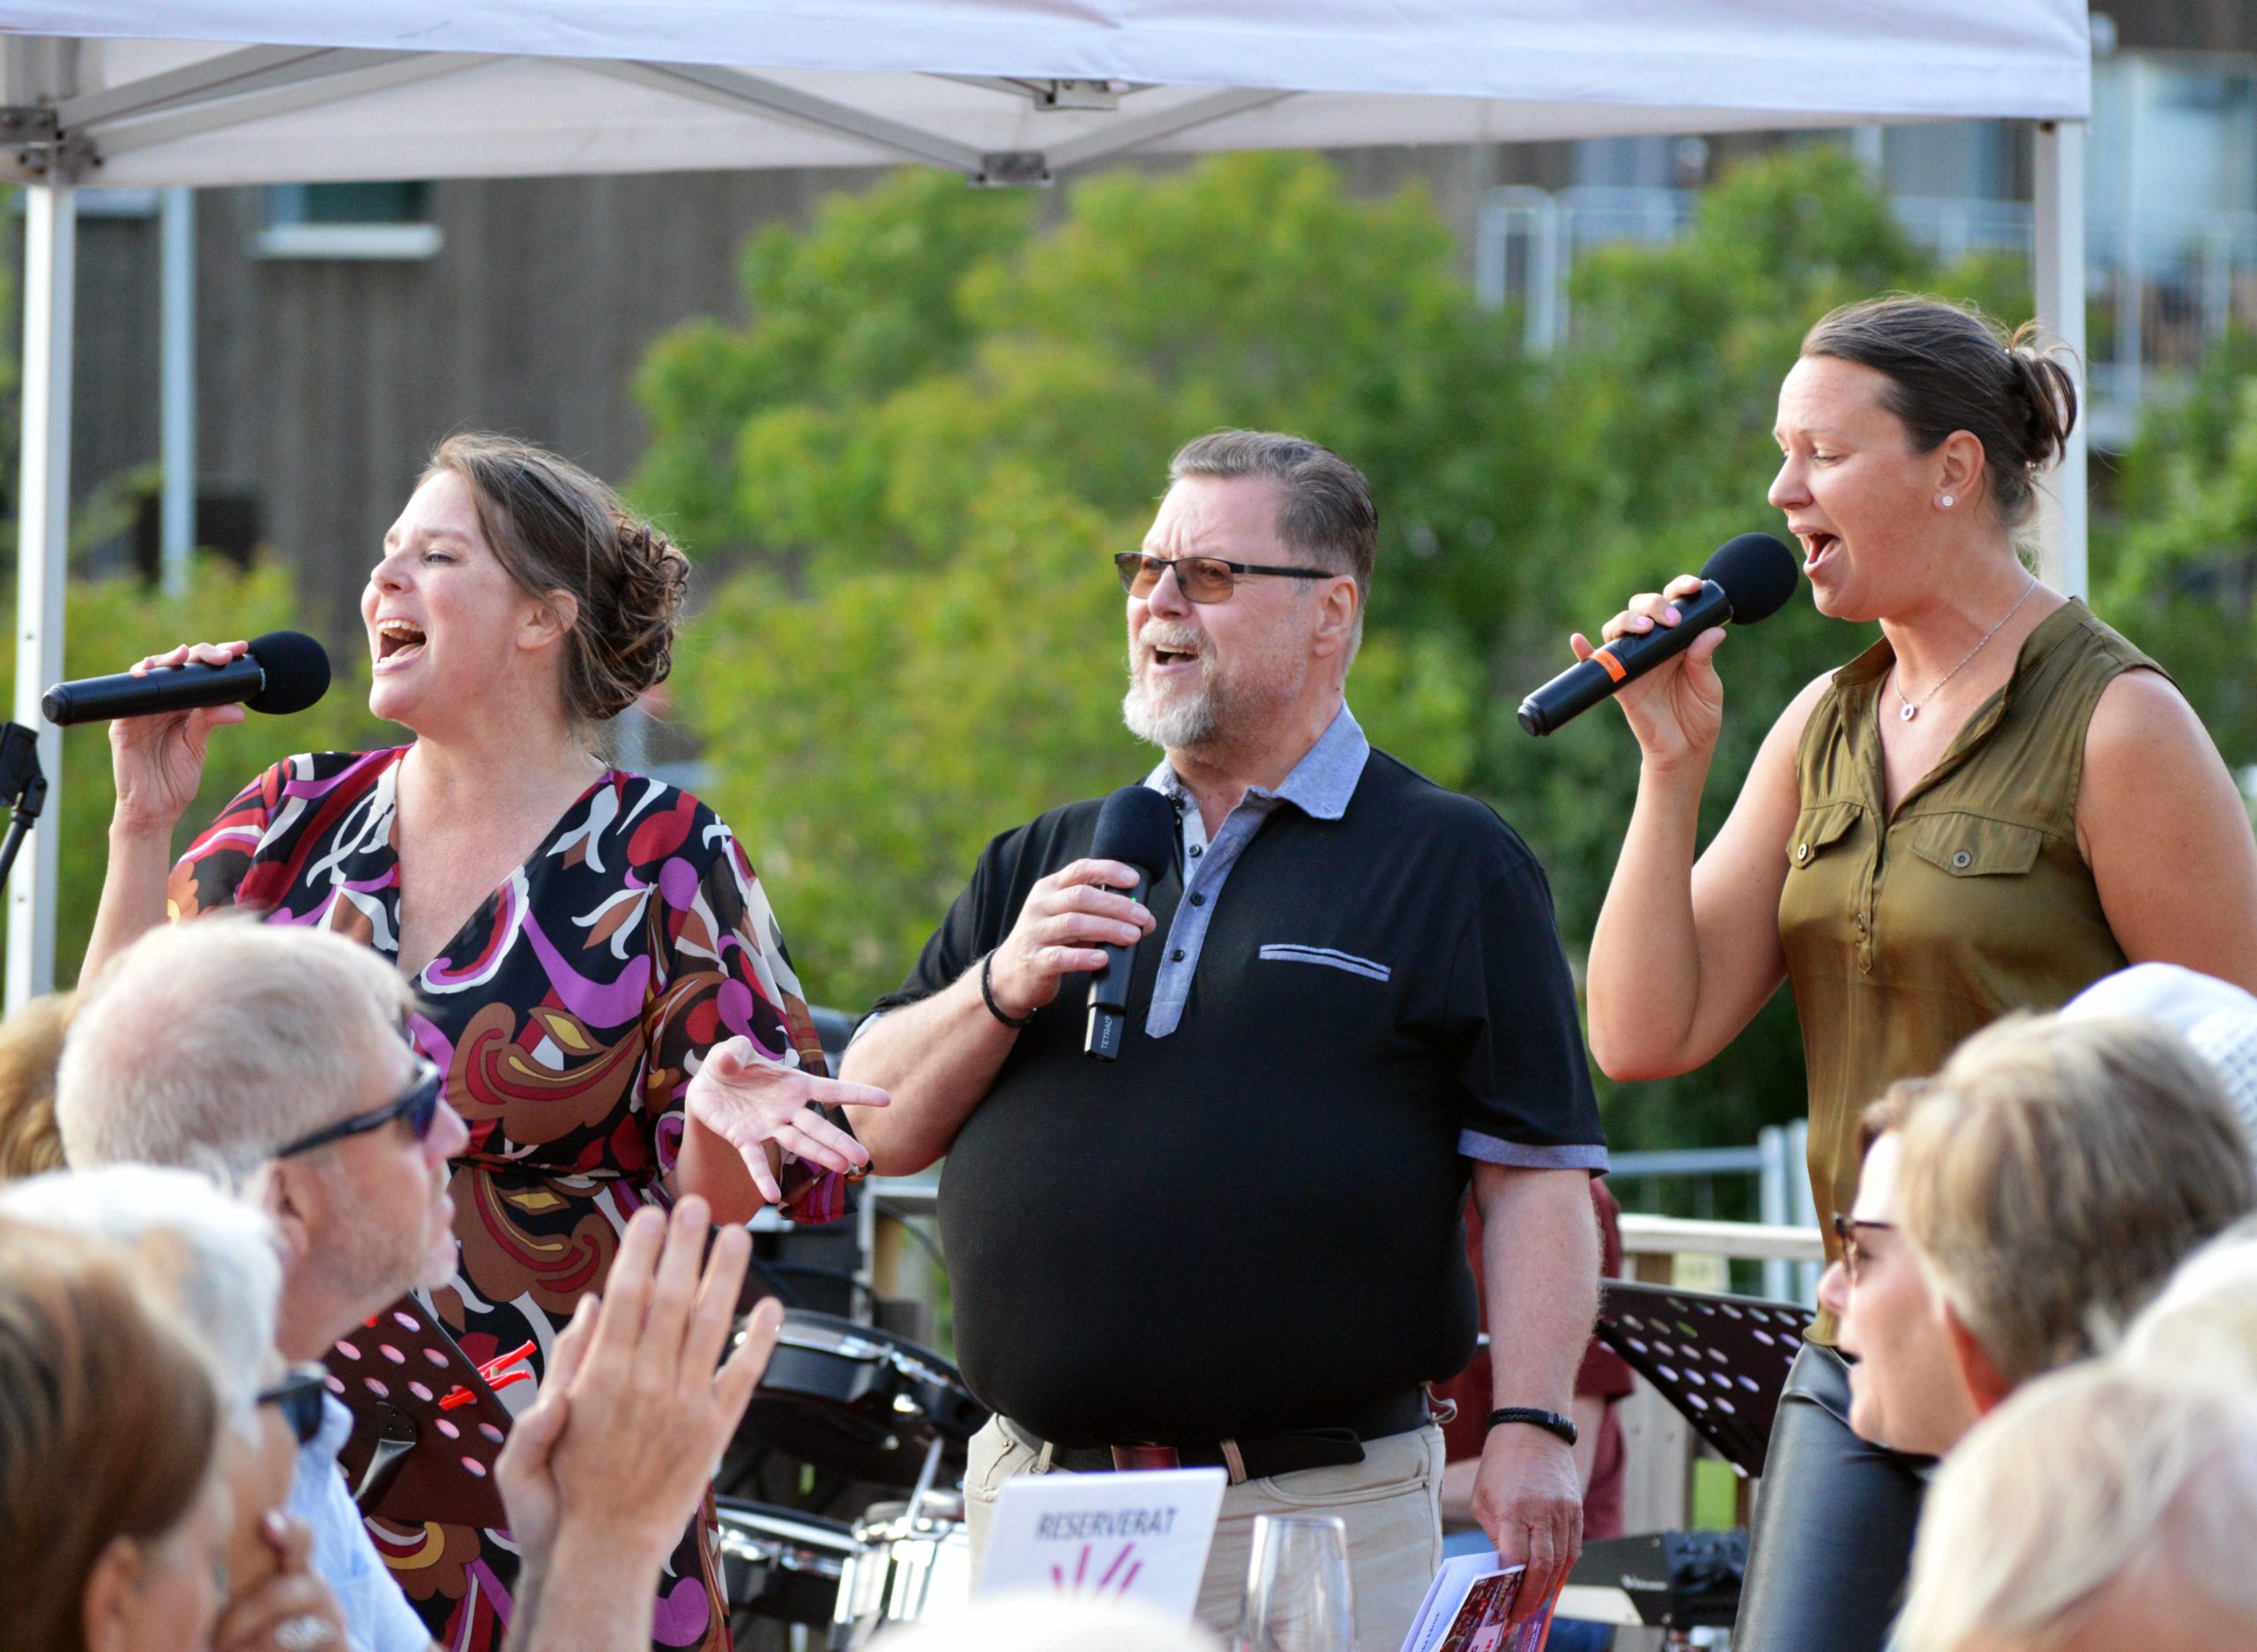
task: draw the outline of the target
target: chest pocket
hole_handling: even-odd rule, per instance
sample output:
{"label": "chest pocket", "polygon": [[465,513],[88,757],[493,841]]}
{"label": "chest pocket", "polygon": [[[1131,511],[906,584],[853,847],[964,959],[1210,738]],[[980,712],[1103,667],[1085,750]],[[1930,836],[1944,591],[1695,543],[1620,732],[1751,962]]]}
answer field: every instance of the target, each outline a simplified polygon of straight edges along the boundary
{"label": "chest pocket", "polygon": [[2036,828],[1969,814],[1940,814],[1902,823],[1900,829],[1905,846],[1922,859],[1954,876],[1965,878],[2025,874],[2035,867],[2044,845],[2045,834]]}
{"label": "chest pocket", "polygon": [[1822,805],[1806,809],[1799,815],[1787,845],[1786,852],[1791,871],[1807,871],[1820,865],[1857,823],[1865,812],[1864,806],[1851,801]]}
{"label": "chest pocket", "polygon": [[1340,971],[1379,982],[1389,981],[1392,973],[1389,964],[1334,949],[1292,943],[1274,943],[1261,946],[1257,955],[1262,961],[1315,965]]}

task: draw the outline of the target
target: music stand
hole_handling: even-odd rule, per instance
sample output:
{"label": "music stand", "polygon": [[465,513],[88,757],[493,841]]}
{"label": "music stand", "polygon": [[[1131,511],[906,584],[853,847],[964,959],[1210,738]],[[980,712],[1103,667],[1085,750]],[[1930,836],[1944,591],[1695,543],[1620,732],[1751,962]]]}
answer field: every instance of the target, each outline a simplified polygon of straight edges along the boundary
{"label": "music stand", "polygon": [[1788,1367],[1802,1344],[1810,1313],[1799,1306],[1762,1299],[1697,1291],[1637,1282],[1605,1280],[1598,1334],[1657,1389],[1711,1447],[1745,1477],[1761,1476]]}

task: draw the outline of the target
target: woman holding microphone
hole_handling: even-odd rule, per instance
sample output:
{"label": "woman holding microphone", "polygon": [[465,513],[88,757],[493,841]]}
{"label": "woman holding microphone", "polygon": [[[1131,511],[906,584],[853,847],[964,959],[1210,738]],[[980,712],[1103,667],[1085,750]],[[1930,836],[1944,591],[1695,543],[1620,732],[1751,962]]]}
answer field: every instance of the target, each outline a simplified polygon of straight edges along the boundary
{"label": "woman holding microphone", "polygon": [[[584,1295],[600,1289],[626,1222],[641,1205],[697,1193],[724,1224],[745,1221],[764,1200],[816,1221],[838,1213],[842,1177],[868,1161],[831,1107],[884,1105],[883,1092],[826,1078],[819,1044],[764,892],[727,829],[694,796],[609,765],[594,753],[603,726],[666,675],[689,564],[658,530],[632,516],[603,483],[556,457],[508,437],[458,435],[441,445],[383,546],[361,604],[373,666],[370,710],[414,736],[393,749],[291,757],[250,784],[168,874],[171,830],[197,792],[210,730],[244,715],[233,706],[112,723],[117,803],[88,971],[150,926],[232,908],[339,930],[381,951],[415,982],[423,1007],[407,1029],[470,1130],[451,1183],[460,1256],[455,1280],[435,1293],[439,1317],[477,1361],[530,1344],[534,1375]],[[509,1535],[436,1525],[371,1528],[436,1641],[471,1652],[500,1645],[518,1563]],[[653,1645],[713,1648],[729,1644],[708,1513],[672,1556],[655,1608]],[[242,650],[237,643],[177,648],[136,668],[227,661]],[[368,1127],[416,1128],[407,1113]]]}
{"label": "woman holding microphone", "polygon": [[[1638,798],[1590,949],[1588,1010],[1593,1056],[1617,1080],[1659,1078],[1695,1068],[1724,1049],[1784,979],[1792,989],[1805,1046],[1810,1107],[1810,1174],[1822,1232],[1852,1203],[1858,1112],[1895,1079],[1933,1072],[1964,1036],[2015,1008],[2051,1008],[2126,963],[2162,959],[2257,988],[2257,849],[2239,795],[2201,725],[2161,668],[2089,613],[2027,571],[2014,542],[2077,415],[2073,380],[2060,364],[1969,312],[1933,300],[1900,296],[1842,308],[1813,326],[1778,397],[1780,469],[1769,494],[1799,541],[1820,613],[1881,625],[1879,643],[1799,694],[1769,733],[1720,832],[1696,856],[1698,807],[1724,711],[1714,630],[1617,696],[1642,748]],[[1746,1652],[1851,1652],[1881,1647],[1905,1571],[1922,1484],[1916,1463],[1850,1432],[1846,1373],[1823,1313],[1798,1358],[1776,1423],[1735,1643]],[[1605,640],[1673,624],[1692,577],[1637,598],[1604,628]]]}

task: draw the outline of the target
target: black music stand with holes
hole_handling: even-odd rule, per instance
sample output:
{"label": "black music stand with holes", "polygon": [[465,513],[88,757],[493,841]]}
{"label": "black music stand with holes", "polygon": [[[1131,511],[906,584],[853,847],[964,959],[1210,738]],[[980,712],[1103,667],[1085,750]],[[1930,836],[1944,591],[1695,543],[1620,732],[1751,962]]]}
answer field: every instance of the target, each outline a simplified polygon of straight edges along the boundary
{"label": "black music stand with holes", "polygon": [[1796,1304],[1611,1279],[1605,1280],[1597,1333],[1653,1386],[1710,1446],[1745,1477],[1762,1474],[1775,1415],[1791,1361],[1802,1345],[1810,1312]]}

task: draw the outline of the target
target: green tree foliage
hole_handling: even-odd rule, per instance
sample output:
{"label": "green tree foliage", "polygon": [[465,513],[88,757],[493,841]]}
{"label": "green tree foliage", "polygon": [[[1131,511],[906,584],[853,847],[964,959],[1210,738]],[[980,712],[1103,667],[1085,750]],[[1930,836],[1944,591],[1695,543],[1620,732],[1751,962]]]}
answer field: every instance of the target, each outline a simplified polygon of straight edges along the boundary
{"label": "green tree foliage", "polygon": [[[1477,308],[1449,229],[1421,191],[1359,201],[1323,160],[1281,154],[1223,156],[1162,177],[1116,173],[1080,184],[1047,231],[1019,200],[911,173],[829,206],[808,231],[764,233],[745,259],[749,327],[697,324],[657,346],[640,385],[656,437],[636,491],[700,549],[747,565],[713,596],[684,646],[678,702],[713,763],[712,798],[767,875],[813,993],[851,1006],[896,982],[989,836],[1057,802],[1121,785],[1153,761],[1121,730],[1121,608],[1106,556],[1138,541],[1175,446],[1220,424],[1289,428],[1329,443],[1367,470],[1382,509],[1381,568],[1350,700],[1381,745],[1496,804],[1549,865],[1571,956],[1585,946],[1630,807],[1635,748],[1611,712],[1538,742],[1514,725],[1519,698],[1569,659],[1564,640],[1742,531],[1779,527],[1766,501],[1776,391],[1810,321],[1844,299],[1940,283],[1851,160],[1823,146],[1784,153],[1738,172],[1707,194],[1694,233],[1672,245],[1604,250],[1575,272],[1576,345],[1546,361],[1521,355],[1516,318]],[[1607,1094],[1618,1142],[1738,1141],[1802,1107],[1799,1054],[1784,1002],[1704,1073]],[[1727,647],[1728,730],[1709,801],[1713,830],[1764,731],[1798,687],[1870,640],[1797,604],[1757,641]],[[1958,272],[1941,290],[1981,297],[2007,286],[1992,267]]]}
{"label": "green tree foliage", "polygon": [[[136,580],[73,581],[67,596],[65,655],[73,673],[109,669],[190,639],[247,637],[294,624],[300,609],[287,569],[266,565],[244,572],[216,559],[198,564],[189,595],[175,603]],[[359,748],[406,737],[395,728],[387,735],[366,711],[368,669],[366,660],[333,660],[338,673],[330,693],[317,707],[287,718],[252,715],[243,726],[219,730],[212,741],[204,785],[175,837],[181,851],[241,787],[282,756],[308,750]],[[108,825],[115,800],[105,723],[65,730],[58,797],[38,830],[58,834],[60,859],[56,979],[61,985],[75,980],[93,919],[107,860]],[[13,677],[13,647],[0,644],[0,670]]]}

